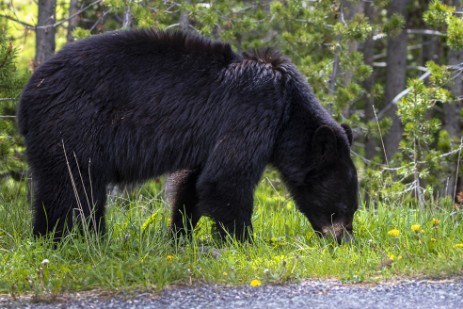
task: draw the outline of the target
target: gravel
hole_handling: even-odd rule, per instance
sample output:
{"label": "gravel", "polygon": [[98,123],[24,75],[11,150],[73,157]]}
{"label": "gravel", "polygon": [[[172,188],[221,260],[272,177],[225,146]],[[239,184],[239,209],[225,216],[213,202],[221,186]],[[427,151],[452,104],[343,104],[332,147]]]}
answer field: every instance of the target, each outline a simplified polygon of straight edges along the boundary
{"label": "gravel", "polygon": [[326,280],[322,281],[310,280],[298,284],[278,285],[264,285],[257,287],[246,286],[230,287],[215,285],[203,285],[192,287],[172,287],[156,293],[143,293],[126,295],[106,293],[99,291],[60,295],[48,303],[43,302],[33,303],[30,297],[24,296],[15,300],[9,296],[0,295],[0,308],[35,308],[39,309],[60,308],[126,308],[130,309],[149,308],[254,308],[334,308],[338,309],[347,308],[373,308],[377,309],[386,308],[414,309],[419,308],[463,308],[463,276],[445,280],[431,280],[421,279],[379,283],[381,284],[343,284],[336,280]]}

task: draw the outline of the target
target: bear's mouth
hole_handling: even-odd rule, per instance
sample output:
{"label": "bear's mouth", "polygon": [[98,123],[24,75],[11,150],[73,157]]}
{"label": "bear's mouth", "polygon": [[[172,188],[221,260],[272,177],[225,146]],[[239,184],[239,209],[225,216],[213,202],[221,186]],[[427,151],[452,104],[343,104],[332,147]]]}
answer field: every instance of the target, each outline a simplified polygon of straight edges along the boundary
{"label": "bear's mouth", "polygon": [[340,223],[334,223],[327,226],[322,227],[318,232],[322,237],[327,238],[331,238],[337,241],[339,244],[344,243],[354,243],[355,239],[353,235],[353,230],[351,225],[347,226]]}

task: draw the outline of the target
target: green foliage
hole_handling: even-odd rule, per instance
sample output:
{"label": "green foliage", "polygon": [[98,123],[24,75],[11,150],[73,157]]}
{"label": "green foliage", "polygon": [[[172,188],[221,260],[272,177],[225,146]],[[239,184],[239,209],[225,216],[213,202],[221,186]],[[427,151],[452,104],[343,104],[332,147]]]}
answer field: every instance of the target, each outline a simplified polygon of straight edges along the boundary
{"label": "green foliage", "polygon": [[405,21],[404,17],[400,14],[394,13],[388,20],[384,25],[383,31],[393,37],[398,35],[401,33],[405,26]]}
{"label": "green foliage", "polygon": [[428,9],[423,15],[424,20],[429,26],[439,28],[443,28],[447,25],[447,21],[449,14],[455,12],[455,8],[447,5],[438,0],[433,0],[430,4]]}
{"label": "green foliage", "polygon": [[409,142],[412,144],[404,147],[403,148],[404,151],[412,151],[412,153],[416,153],[416,146],[421,148],[431,143],[435,132],[439,129],[440,125],[437,119],[432,119],[427,121],[426,116],[427,114],[435,104],[437,98],[435,98],[436,93],[431,89],[426,87],[422,81],[418,80],[410,80],[409,83],[410,94],[398,102],[398,114],[404,125],[404,131],[405,143]]}
{"label": "green foliage", "polygon": [[90,36],[91,34],[90,30],[81,28],[82,27],[77,27],[73,30],[72,35],[75,40],[77,40],[82,39]]}
{"label": "green foliage", "polygon": [[440,132],[439,130],[439,135],[437,141],[437,148],[445,152],[450,152],[451,150],[451,138],[447,131],[443,130],[441,130]]}
{"label": "green foliage", "polygon": [[[433,61],[428,61],[426,64],[427,69],[431,72],[430,79],[431,82],[434,87],[439,87],[443,89],[436,89],[436,91],[438,90],[447,91],[442,87],[444,86],[448,83],[451,78],[451,73],[446,66],[441,66],[437,64]],[[442,99],[446,101],[447,101],[447,98],[440,98]]]}
{"label": "green foliage", "polygon": [[449,172],[449,163],[453,162],[452,158],[447,158],[445,161],[441,159],[445,151],[449,151],[449,144],[448,135],[441,130],[442,125],[439,119],[428,117],[434,106],[439,102],[449,103],[451,97],[448,91],[442,88],[436,87],[436,82],[440,82],[445,81],[441,78],[448,73],[443,69],[438,69],[435,63],[429,62],[428,67],[432,71],[436,72],[436,76],[430,79],[434,82],[431,86],[426,86],[424,82],[420,80],[410,80],[408,86],[410,90],[409,94],[397,103],[398,109],[398,114],[404,126],[404,137],[400,145],[401,151],[396,155],[400,162],[411,162],[407,165],[402,164],[402,168],[396,172],[406,182],[412,183],[416,190],[421,194],[421,190],[426,188],[426,192],[433,194],[433,187],[442,187],[440,182]]}
{"label": "green foliage", "polygon": [[450,48],[455,49],[463,49],[463,18],[451,15],[448,18],[448,28],[447,30],[448,34],[448,38],[447,42]]}
{"label": "green foliage", "polygon": [[463,49],[463,21],[461,15],[454,15],[455,11],[455,7],[446,5],[437,0],[433,0],[429,6],[428,10],[424,14],[423,18],[426,23],[431,26],[436,28],[443,29],[447,31],[447,43],[450,48],[455,49]]}
{"label": "green foliage", "polygon": [[367,39],[367,38],[371,33],[373,29],[371,24],[369,22],[366,17],[361,14],[358,14],[347,24],[345,33],[346,37],[346,38],[357,41],[363,41]]}
{"label": "green foliage", "polygon": [[17,180],[26,169],[22,154],[21,140],[16,130],[15,119],[15,108],[18,96],[24,82],[24,78],[16,70],[14,62],[16,51],[6,35],[6,24],[0,22],[0,186],[2,186],[2,190],[9,190],[11,183],[8,178],[13,175]]}

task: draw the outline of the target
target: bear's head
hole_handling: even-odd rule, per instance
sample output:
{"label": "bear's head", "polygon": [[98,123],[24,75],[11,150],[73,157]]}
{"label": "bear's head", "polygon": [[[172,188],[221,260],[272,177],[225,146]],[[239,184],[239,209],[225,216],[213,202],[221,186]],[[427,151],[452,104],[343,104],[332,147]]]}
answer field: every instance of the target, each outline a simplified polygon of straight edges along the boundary
{"label": "bear's head", "polygon": [[327,126],[320,126],[313,134],[311,141],[311,162],[310,167],[304,174],[302,179],[296,183],[292,183],[289,187],[298,208],[308,219],[316,232],[321,236],[329,236],[340,242],[344,241],[349,242],[353,241],[353,223],[354,214],[358,207],[358,182],[356,169],[350,156],[350,147],[352,143],[352,130],[346,125],[342,125],[340,129]]}

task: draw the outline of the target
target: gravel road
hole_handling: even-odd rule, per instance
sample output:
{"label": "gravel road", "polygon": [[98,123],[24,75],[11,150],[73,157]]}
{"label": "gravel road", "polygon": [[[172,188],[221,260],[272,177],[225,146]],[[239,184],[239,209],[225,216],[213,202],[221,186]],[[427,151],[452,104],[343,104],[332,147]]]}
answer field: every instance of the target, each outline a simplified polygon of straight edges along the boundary
{"label": "gravel road", "polygon": [[15,300],[8,296],[0,296],[0,308],[32,308],[36,309],[67,308],[129,308],[133,309],[150,308],[251,308],[255,309],[260,308],[336,308],[363,309],[368,308],[383,309],[399,308],[403,309],[452,308],[463,308],[463,276],[445,280],[431,280],[421,279],[402,281],[386,282],[378,284],[343,284],[336,280],[320,281],[309,280],[298,284],[278,285],[266,285],[258,287],[243,286],[239,287],[229,287],[213,285],[203,285],[195,287],[184,287],[168,288],[158,293],[145,293],[127,296],[110,294],[101,292],[88,292],[76,294],[62,295],[51,303],[32,303],[30,298],[25,297]]}

